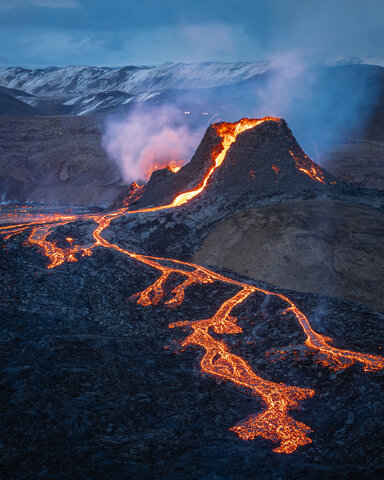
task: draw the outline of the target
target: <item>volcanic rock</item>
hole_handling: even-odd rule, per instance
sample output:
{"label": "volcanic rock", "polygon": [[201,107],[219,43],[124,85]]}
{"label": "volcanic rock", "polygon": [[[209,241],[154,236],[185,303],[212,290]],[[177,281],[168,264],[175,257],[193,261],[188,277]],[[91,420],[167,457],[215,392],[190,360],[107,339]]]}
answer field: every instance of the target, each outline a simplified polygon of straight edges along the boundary
{"label": "volcanic rock", "polygon": [[[53,202],[101,206],[112,205],[117,195],[127,188],[121,181],[121,174],[114,163],[109,160],[101,145],[104,118],[96,116],[67,117],[37,116],[30,117],[20,116],[9,117],[0,115],[0,187],[2,200],[13,201]],[[339,140],[327,149],[321,160],[327,171],[344,181],[364,187],[384,189],[384,171],[382,159],[384,148],[384,142],[354,138]],[[176,185],[176,192],[190,183],[194,185],[194,174],[201,178],[197,169]],[[67,165],[69,178],[63,182],[60,178],[60,172]]]}
{"label": "volcanic rock", "polygon": [[[225,479],[349,480],[378,478],[383,468],[383,434],[382,370],[366,371],[357,363],[336,371],[305,345],[306,335],[291,306],[296,305],[317,333],[334,348],[355,350],[360,354],[380,355],[384,324],[382,315],[356,303],[310,293],[284,291],[230,271],[218,270],[228,281],[196,275],[198,267],[174,261],[123,252],[165,253],[171,258],[191,256],[219,223],[242,210],[282,207],[288,199],[286,212],[272,215],[273,226],[279,233],[279,219],[293,218],[292,232],[310,232],[321,237],[323,212],[317,206],[326,200],[350,202],[342,218],[352,233],[346,237],[338,228],[337,211],[329,221],[335,230],[335,243],[344,249],[357,230],[349,216],[364,203],[373,205],[361,213],[374,219],[383,201],[377,193],[368,194],[342,184],[310,161],[295,141],[284,121],[266,122],[240,135],[200,196],[178,208],[123,214],[114,221],[111,214],[84,217],[68,224],[67,217],[46,236],[53,249],[61,249],[68,260],[47,271],[48,259],[43,256],[42,243],[27,242],[30,230],[4,230],[0,252],[0,277],[4,287],[1,292],[0,399],[4,409],[0,424],[4,439],[0,445],[0,474],[5,478],[151,478],[173,480],[208,478]],[[265,407],[260,400],[238,384],[217,379],[230,377],[231,367],[219,356],[228,351],[244,359],[263,380],[314,390],[316,395],[303,401],[302,409],[293,411],[292,418],[309,426],[311,443],[300,446],[292,455],[276,454],[269,436],[243,442],[230,428]],[[220,138],[211,126],[190,165],[183,168],[180,175],[164,170],[154,173],[140,201],[147,206],[159,196],[165,203],[189,186],[198,186],[220,148]],[[192,333],[188,322],[206,322],[247,284],[259,288],[242,303],[236,305],[228,322],[239,329],[205,329],[221,350],[210,361],[225,373],[222,377],[203,375],[198,367],[204,353],[203,345],[179,348],[182,341]],[[95,239],[95,228],[105,220],[101,237],[116,246],[102,242],[68,257],[70,245],[90,246]],[[372,255],[375,245],[363,227],[358,241],[368,243],[367,253]],[[165,279],[156,262],[179,265]],[[137,294],[152,285],[150,302],[139,302]],[[185,287],[183,300],[178,306],[171,302],[181,284]],[[301,242],[301,256],[311,247],[310,234]],[[252,238],[258,240],[259,230],[240,250],[252,249]],[[319,218],[319,229],[309,227],[314,214]],[[296,218],[288,208],[296,203]],[[269,220],[268,212],[262,216],[265,226]],[[233,234],[242,234],[240,222]],[[251,264],[246,251],[241,254]],[[128,196],[137,189],[129,188]]]}
{"label": "volcanic rock", "polygon": [[[212,478],[226,480],[238,479],[339,480],[379,478],[384,465],[382,455],[384,410],[381,372],[365,372],[358,365],[335,373],[307,358],[270,359],[265,352],[276,347],[303,343],[304,337],[299,325],[282,314],[282,302],[270,297],[265,301],[256,294],[235,313],[244,332],[239,335],[220,335],[232,352],[244,357],[263,378],[315,389],[316,393],[293,417],[310,425],[312,443],[300,448],[292,455],[274,454],[272,442],[260,438],[242,442],[229,428],[252,413],[261,411],[262,404],[228,382],[221,382],[201,374],[197,367],[202,354],[201,349],[191,348],[180,352],[178,345],[188,332],[167,328],[170,322],[206,318],[235,291],[233,287],[218,284],[192,285],[187,291],[185,302],[175,310],[161,304],[147,308],[129,300],[131,296],[147,287],[160,275],[115,251],[97,248],[91,257],[80,257],[77,262],[64,264],[50,271],[46,269],[47,261],[35,247],[23,245],[27,232],[4,244],[0,252],[0,279],[6,287],[2,290],[0,359],[1,363],[0,397],[3,408],[0,424],[3,435],[0,447],[0,473],[3,478],[21,479],[50,478],[66,479],[73,478],[151,478],[173,480]],[[358,305],[328,297],[284,291],[306,313],[317,331],[333,337],[335,346],[380,354],[378,346],[384,334],[382,316]],[[229,272],[221,273],[266,288],[271,287]],[[84,224],[71,227],[81,241]],[[172,293],[172,283],[166,283],[166,299]],[[58,240],[64,232],[53,234]]]}
{"label": "volcanic rock", "polygon": [[359,186],[380,190],[384,190],[384,141],[374,140],[353,139],[335,143],[324,149],[322,157],[322,163],[332,174],[346,182]]}
{"label": "volcanic rock", "polygon": [[142,196],[142,194],[145,189],[145,185],[139,185],[134,182],[126,188],[119,194],[115,200],[112,208],[117,209],[131,205],[136,203],[138,199]]}
{"label": "volcanic rock", "polygon": [[214,164],[214,153],[221,143],[221,139],[212,125],[207,130],[200,144],[190,162],[181,168],[178,172],[174,173],[167,169],[155,170],[152,174],[142,197],[135,206],[135,208],[140,208],[151,205],[165,205],[169,203],[180,193],[197,187],[203,180],[207,172]]}

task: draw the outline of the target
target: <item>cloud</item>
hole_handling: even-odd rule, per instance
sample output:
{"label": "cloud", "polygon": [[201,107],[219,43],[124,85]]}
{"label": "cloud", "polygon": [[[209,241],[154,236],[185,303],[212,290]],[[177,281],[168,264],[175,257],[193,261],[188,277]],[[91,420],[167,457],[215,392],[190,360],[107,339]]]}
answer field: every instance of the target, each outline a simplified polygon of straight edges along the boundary
{"label": "cloud", "polygon": [[14,49],[19,37],[27,44],[37,36],[54,32],[67,35],[81,43],[81,48],[60,50],[61,44],[57,44],[57,59],[54,64],[90,64],[114,66],[136,64],[158,64],[168,61],[179,62],[216,61],[251,61],[268,59],[272,54],[299,49],[308,55],[326,55],[357,56],[382,55],[384,0],[371,0],[364,2],[345,0],[323,0],[319,2],[304,0],[275,0],[271,2],[256,2],[252,0],[243,0],[233,9],[233,0],[196,0],[192,2],[183,2],[172,0],[133,2],[121,0],[0,0],[0,35],[2,44],[7,46],[3,55],[9,65],[51,64],[52,60],[45,55],[45,50],[51,48],[44,42],[40,42],[40,51],[33,63],[27,51]]}
{"label": "cloud", "polygon": [[34,7],[57,8],[74,8],[79,6],[76,0],[0,0],[0,10],[10,10],[18,8],[30,7],[30,6]]}
{"label": "cloud", "polygon": [[[167,62],[232,61],[244,61],[256,59],[258,50],[257,42],[253,41],[244,33],[244,29],[239,25],[228,25],[217,22],[195,24],[183,23],[169,28],[159,27],[146,31],[138,29],[132,30],[130,35],[124,38],[125,47],[123,50],[127,63],[148,63],[152,64]],[[129,52],[130,61],[126,56]]]}
{"label": "cloud", "polygon": [[[70,31],[63,29],[45,29],[9,27],[2,29],[0,26],[0,44],[5,44],[9,47],[1,52],[0,65],[7,66],[19,66],[27,68],[39,68],[49,65],[59,66],[74,65],[116,66],[125,64],[130,61],[127,52],[130,51],[126,37],[111,36],[96,34],[88,31],[82,32]],[[140,57],[136,56],[136,60],[140,61]]]}
{"label": "cloud", "polygon": [[[123,32],[113,32],[82,30],[9,26],[0,27],[0,44],[7,44],[8,48],[3,53],[3,64],[7,65],[28,67],[50,65],[98,65],[103,66],[150,65],[168,62],[229,61],[248,61],[257,60],[262,54],[256,43],[244,33],[241,26],[229,26],[217,23],[185,24],[170,28],[154,28],[149,31],[138,29],[127,29]],[[68,15],[74,15],[67,9]]]}

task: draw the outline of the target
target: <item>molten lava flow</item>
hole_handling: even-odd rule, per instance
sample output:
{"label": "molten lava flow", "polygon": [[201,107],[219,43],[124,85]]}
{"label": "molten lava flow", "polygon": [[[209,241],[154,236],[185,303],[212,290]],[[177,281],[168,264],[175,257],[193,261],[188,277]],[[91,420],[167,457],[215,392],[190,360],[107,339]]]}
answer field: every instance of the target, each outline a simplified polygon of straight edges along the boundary
{"label": "molten lava flow", "polygon": [[182,165],[181,163],[177,163],[174,161],[172,161],[168,166],[169,169],[174,173],[178,172],[181,169]]}
{"label": "molten lava flow", "polygon": [[135,182],[131,184],[129,191],[126,195],[122,202],[123,207],[127,207],[139,200],[143,194],[143,193],[145,189],[145,185],[139,185]]}
{"label": "molten lava flow", "polygon": [[[320,168],[306,155],[302,151],[296,152],[296,154],[291,151],[289,151],[290,154],[295,161],[296,166],[298,170],[304,173],[313,179],[317,181],[326,184],[324,176]],[[336,182],[330,182],[333,184]]]}
{"label": "molten lava flow", "polygon": [[222,163],[230,147],[235,141],[239,134],[245,131],[267,121],[276,121],[280,119],[272,117],[266,117],[262,119],[249,119],[245,118],[235,123],[225,123],[225,122],[213,125],[218,135],[222,138],[221,147],[221,151],[214,159],[214,164],[208,172],[200,186],[195,190],[181,194],[176,197],[171,205],[173,207],[182,205],[201,193],[204,189],[213,173]]}
{"label": "molten lava flow", "polygon": [[172,161],[169,163],[166,161],[153,165],[145,172],[145,176],[146,178],[150,178],[151,174],[155,171],[160,169],[167,168],[174,173],[178,172],[181,168],[183,164],[184,163],[180,160],[181,161]]}
{"label": "molten lava flow", "polygon": [[261,119],[252,119],[242,118],[239,122],[231,123],[224,122],[212,125],[215,129],[217,133],[222,139],[220,146],[215,151],[216,155],[213,159],[213,166],[209,169],[200,185],[196,189],[180,194],[169,204],[156,207],[151,207],[129,212],[130,213],[135,213],[152,212],[171,208],[181,206],[200,194],[205,188],[214,171],[221,165],[231,145],[235,142],[238,135],[243,132],[267,121],[278,121],[280,118],[270,117],[265,117]]}
{"label": "molten lava flow", "polygon": [[[273,451],[281,453],[291,453],[299,446],[310,443],[311,439],[307,436],[311,431],[310,427],[288,415],[291,410],[298,409],[302,401],[315,395],[313,390],[265,380],[254,372],[247,361],[231,352],[225,342],[210,334],[220,335],[241,333],[241,328],[237,323],[237,318],[231,315],[232,310],[255,293],[278,297],[288,306],[283,313],[293,315],[306,335],[305,343],[319,363],[333,369],[344,369],[356,362],[361,363],[366,371],[372,371],[384,368],[384,357],[335,348],[330,345],[331,339],[314,331],[311,326],[308,319],[287,296],[228,278],[204,267],[177,260],[138,254],[122,248],[116,244],[111,243],[102,236],[103,231],[109,227],[112,220],[122,216],[166,209],[182,205],[203,191],[214,170],[221,165],[229,148],[236,139],[238,134],[265,121],[276,120],[270,117],[259,120],[244,119],[234,124],[218,124],[213,126],[222,138],[221,148],[215,151],[216,156],[202,183],[195,190],[178,195],[171,204],[163,206],[131,211],[126,207],[106,214],[51,215],[0,227],[0,232],[8,239],[31,228],[28,242],[39,247],[50,261],[48,268],[54,268],[66,261],[73,262],[77,260],[76,255],[91,255],[94,248],[99,247],[110,248],[135,260],[158,270],[161,274],[156,281],[143,291],[135,295],[138,303],[144,306],[159,304],[165,296],[164,285],[171,274],[179,274],[186,279],[172,290],[171,297],[164,304],[173,309],[183,303],[186,291],[191,285],[221,282],[237,287],[238,291],[220,305],[213,317],[206,319],[172,323],[169,328],[181,327],[189,329],[189,334],[182,343],[183,347],[194,345],[201,347],[204,351],[200,364],[202,371],[211,375],[228,380],[241,388],[245,388],[253,395],[262,399],[265,409],[260,413],[249,417],[230,429],[243,439],[254,439],[257,435],[279,444]],[[93,220],[97,225],[93,232],[94,243],[82,246],[76,245],[71,237],[66,237],[68,248],[61,248],[47,238],[54,228],[67,224],[76,220]],[[323,181],[319,173],[309,169],[310,163],[298,163],[310,176],[319,181]]]}

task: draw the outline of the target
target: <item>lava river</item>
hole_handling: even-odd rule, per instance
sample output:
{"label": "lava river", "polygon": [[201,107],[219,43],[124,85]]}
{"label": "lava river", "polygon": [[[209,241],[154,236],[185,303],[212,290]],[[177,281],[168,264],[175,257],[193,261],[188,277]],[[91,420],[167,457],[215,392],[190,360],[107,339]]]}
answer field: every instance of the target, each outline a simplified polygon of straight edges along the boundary
{"label": "lava river", "polygon": [[[312,358],[331,369],[344,369],[357,362],[368,372],[384,368],[384,357],[335,348],[331,344],[331,339],[314,331],[307,316],[286,296],[223,276],[205,267],[173,259],[155,257],[130,251],[110,242],[103,237],[103,233],[114,219],[126,215],[137,215],[174,208],[186,203],[203,191],[213,173],[224,161],[227,151],[240,133],[266,121],[279,121],[271,116],[260,119],[243,119],[235,123],[222,123],[213,125],[222,140],[220,145],[213,153],[213,164],[198,188],[178,195],[170,204],[130,211],[128,206],[105,214],[86,213],[76,214],[56,214],[33,218],[18,214],[17,219],[1,219],[0,233],[8,240],[13,236],[30,229],[28,243],[39,247],[51,263],[47,267],[51,269],[65,262],[75,262],[77,255],[90,255],[96,247],[112,249],[159,271],[159,277],[152,285],[135,295],[137,302],[142,306],[157,305],[164,299],[164,283],[170,275],[176,273],[185,279],[173,289],[171,299],[164,304],[174,309],[183,303],[186,290],[190,285],[220,282],[237,287],[237,292],[222,303],[212,317],[195,321],[184,321],[171,324],[170,328],[182,327],[190,332],[182,344],[183,348],[192,345],[201,347],[204,353],[199,364],[203,372],[232,382],[262,400],[264,407],[260,413],[251,416],[231,428],[241,439],[250,440],[260,436],[275,443],[274,452],[292,453],[300,446],[310,443],[310,427],[290,416],[290,410],[299,409],[301,403],[315,394],[314,390],[265,380],[254,371],[246,360],[230,351],[225,341],[212,335],[212,331],[220,335],[242,333],[235,317],[231,315],[233,309],[255,293],[279,297],[286,305],[285,313],[293,315],[306,336],[305,344],[312,354]],[[92,220],[96,225],[93,234],[93,243],[86,245],[74,245],[72,238],[67,238],[69,248],[61,248],[48,239],[53,229],[78,220]],[[298,171],[310,176],[314,181],[325,182],[314,163],[307,157],[294,157]]]}

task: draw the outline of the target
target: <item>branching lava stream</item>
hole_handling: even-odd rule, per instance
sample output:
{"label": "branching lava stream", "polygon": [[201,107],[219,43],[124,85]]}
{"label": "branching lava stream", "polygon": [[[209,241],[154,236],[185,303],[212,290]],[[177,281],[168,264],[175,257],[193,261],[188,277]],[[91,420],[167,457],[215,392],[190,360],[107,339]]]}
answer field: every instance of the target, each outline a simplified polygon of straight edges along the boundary
{"label": "branching lava stream", "polygon": [[[177,273],[186,279],[172,290],[172,298],[165,303],[169,308],[175,308],[183,303],[186,290],[190,285],[222,282],[239,288],[233,296],[222,303],[212,318],[193,321],[184,321],[171,324],[170,328],[183,327],[191,333],[182,342],[183,347],[194,345],[202,348],[204,352],[200,365],[203,372],[227,380],[247,390],[251,395],[261,399],[264,405],[263,412],[249,417],[230,429],[243,439],[253,439],[260,436],[277,444],[273,451],[281,453],[293,453],[297,447],[310,443],[310,427],[290,416],[290,410],[298,409],[302,401],[313,396],[315,392],[311,389],[292,386],[263,379],[254,372],[247,361],[231,352],[225,342],[211,335],[211,330],[220,335],[242,333],[235,317],[231,315],[233,309],[255,293],[279,297],[287,306],[285,313],[293,314],[306,336],[305,344],[317,361],[330,368],[337,370],[346,368],[358,361],[367,372],[384,368],[384,357],[335,348],[331,344],[331,339],[314,331],[308,319],[289,298],[281,294],[269,291],[226,277],[204,267],[179,260],[162,258],[132,252],[106,240],[101,234],[110,226],[111,221],[119,217],[174,208],[186,203],[203,191],[213,173],[224,161],[227,151],[240,133],[265,121],[278,121],[270,116],[263,119],[243,119],[236,123],[221,123],[213,126],[222,140],[220,149],[216,150],[213,164],[200,185],[194,190],[180,194],[169,205],[132,210],[127,207],[105,214],[53,215],[20,221],[0,227],[0,232],[8,239],[30,228],[28,242],[39,247],[50,262],[47,268],[54,268],[65,262],[77,262],[76,255],[91,255],[94,248],[102,247],[114,250],[159,271],[161,275],[152,285],[135,295],[137,302],[143,306],[158,305],[164,298],[164,284],[170,274]],[[87,245],[73,245],[73,238],[67,237],[68,248],[60,248],[54,242],[47,240],[53,229],[77,220],[93,220],[97,225],[93,233],[94,243]],[[302,166],[299,157],[294,156],[297,167],[316,181],[324,183],[321,172],[314,169],[307,156]]]}

